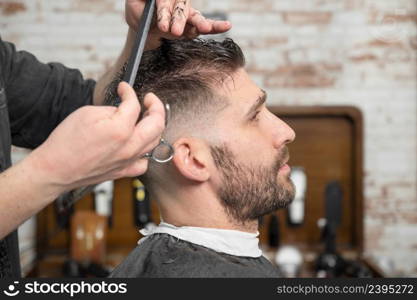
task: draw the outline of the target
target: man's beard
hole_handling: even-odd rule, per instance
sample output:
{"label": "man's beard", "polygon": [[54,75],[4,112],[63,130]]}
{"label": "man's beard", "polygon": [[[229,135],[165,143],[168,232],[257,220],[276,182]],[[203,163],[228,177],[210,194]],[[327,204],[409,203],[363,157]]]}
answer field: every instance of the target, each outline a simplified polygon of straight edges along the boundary
{"label": "man's beard", "polygon": [[281,208],[285,208],[293,200],[295,192],[295,188],[289,176],[282,175],[278,177],[279,170],[285,163],[289,156],[288,148],[285,146],[272,165],[268,167],[264,166],[249,167],[237,161],[234,155],[227,146],[211,146],[211,152],[216,166],[220,173],[222,184],[217,192],[227,213],[235,220],[241,223],[258,219],[260,217]]}

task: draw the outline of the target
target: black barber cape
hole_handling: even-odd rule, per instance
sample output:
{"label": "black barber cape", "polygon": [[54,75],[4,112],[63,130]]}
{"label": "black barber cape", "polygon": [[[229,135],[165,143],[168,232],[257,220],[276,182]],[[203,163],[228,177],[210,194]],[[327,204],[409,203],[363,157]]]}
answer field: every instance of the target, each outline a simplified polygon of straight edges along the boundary
{"label": "black barber cape", "polygon": [[[0,39],[0,173],[11,166],[11,145],[33,149],[42,144],[53,130],[65,117],[78,108],[84,105],[92,104],[92,99],[95,83],[91,80],[84,80],[80,72],[75,69],[69,69],[58,63],[43,64],[28,52],[16,50],[13,44],[5,42]],[[17,232],[15,231],[0,241],[0,278],[7,277],[21,277],[20,268]],[[2,189],[7,188],[0,185]]]}
{"label": "black barber cape", "polygon": [[258,257],[247,257],[228,254],[216,251],[194,243],[180,239],[178,237],[165,233],[155,233],[146,237],[115,270],[111,273],[110,277],[123,278],[141,277],[156,278],[226,278],[247,277],[251,278],[258,277],[271,277],[275,278],[280,277],[278,269],[269,262],[266,258],[261,255]]}

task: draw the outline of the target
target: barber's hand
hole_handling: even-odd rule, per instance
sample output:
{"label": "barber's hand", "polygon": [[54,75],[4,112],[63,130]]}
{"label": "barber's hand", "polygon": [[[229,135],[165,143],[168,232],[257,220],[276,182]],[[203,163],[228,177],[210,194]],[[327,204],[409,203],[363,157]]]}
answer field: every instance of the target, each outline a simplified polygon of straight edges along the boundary
{"label": "barber's hand", "polygon": [[55,129],[46,141],[31,154],[36,162],[40,176],[48,177],[56,185],[68,190],[78,187],[123,177],[131,177],[143,174],[146,170],[148,165],[148,159],[141,159],[142,155],[148,152],[157,145],[164,127],[165,113],[162,102],[153,94],[146,95],[144,103],[147,110],[140,122],[136,124],[140,111],[140,106],[137,98],[132,88],[127,83],[121,82],[118,88],[118,93],[122,101],[119,107],[103,106],[85,106],[72,113]]}
{"label": "barber's hand", "polygon": [[[161,38],[173,39],[182,37],[191,39],[196,37],[201,34],[213,34],[227,32],[231,27],[231,23],[227,21],[218,21],[205,18],[200,12],[191,6],[191,0],[156,0],[156,21],[150,31],[150,37],[151,41],[157,41]],[[127,24],[137,32],[139,20],[143,12],[146,0],[126,0],[125,15]]]}

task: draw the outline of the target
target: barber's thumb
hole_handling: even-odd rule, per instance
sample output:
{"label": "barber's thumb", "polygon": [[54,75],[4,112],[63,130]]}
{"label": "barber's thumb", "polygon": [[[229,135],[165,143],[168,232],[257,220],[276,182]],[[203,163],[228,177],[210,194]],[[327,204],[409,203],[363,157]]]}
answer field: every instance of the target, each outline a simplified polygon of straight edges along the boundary
{"label": "barber's thumb", "polygon": [[118,108],[118,112],[122,115],[129,117],[136,121],[139,115],[140,111],[140,106],[139,101],[134,90],[133,89],[128,83],[124,82],[120,82],[117,89],[119,97],[120,97],[121,101],[121,103]]}

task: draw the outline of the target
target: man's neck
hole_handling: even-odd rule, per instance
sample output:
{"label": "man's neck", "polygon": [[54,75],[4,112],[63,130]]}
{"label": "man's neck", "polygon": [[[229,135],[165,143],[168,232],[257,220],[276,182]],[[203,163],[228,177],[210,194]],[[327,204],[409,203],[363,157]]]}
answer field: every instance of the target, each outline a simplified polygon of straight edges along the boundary
{"label": "man's neck", "polygon": [[233,230],[254,233],[258,232],[258,221],[256,220],[243,223],[236,221],[227,214],[221,202],[215,194],[208,191],[205,192],[201,189],[191,189],[188,191],[182,191],[176,194],[171,193],[167,194],[160,191],[155,194],[151,194],[151,198],[157,201],[162,221],[178,227],[185,226],[209,228]]}
{"label": "man's neck", "polygon": [[195,218],[191,219],[181,218],[177,218],[169,214],[164,214],[160,209],[161,216],[161,220],[166,223],[179,227],[184,226],[196,227],[207,228],[220,229],[235,230],[245,232],[254,233],[258,232],[258,221],[254,221],[241,224],[233,222],[226,222],[211,220],[196,220]]}

